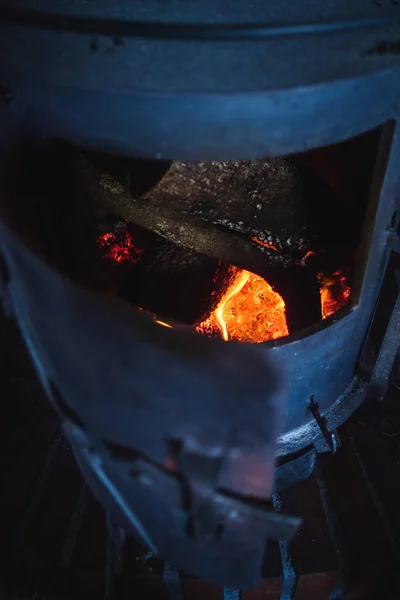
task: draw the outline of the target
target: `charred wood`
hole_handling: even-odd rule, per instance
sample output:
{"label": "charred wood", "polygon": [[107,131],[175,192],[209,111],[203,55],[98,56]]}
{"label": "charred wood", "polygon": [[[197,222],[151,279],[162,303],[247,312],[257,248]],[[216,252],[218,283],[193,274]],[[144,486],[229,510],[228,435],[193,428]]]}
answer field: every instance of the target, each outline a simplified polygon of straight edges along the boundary
{"label": "charred wood", "polygon": [[110,174],[95,167],[88,160],[84,159],[84,176],[90,188],[92,197],[96,198],[96,209],[99,216],[112,212],[144,228],[189,251],[203,255],[211,259],[251,271],[266,279],[285,300],[289,330],[293,332],[317,322],[321,317],[320,297],[315,266],[305,266],[300,263],[300,254],[290,256],[278,250],[265,247],[242,234],[233,231],[224,226],[215,224],[188,212],[187,205],[183,205],[184,211],[178,209],[179,203],[176,198],[172,203],[164,193],[160,196],[158,192],[168,174],[161,181],[150,193],[140,198],[133,198],[130,192],[130,187]]}

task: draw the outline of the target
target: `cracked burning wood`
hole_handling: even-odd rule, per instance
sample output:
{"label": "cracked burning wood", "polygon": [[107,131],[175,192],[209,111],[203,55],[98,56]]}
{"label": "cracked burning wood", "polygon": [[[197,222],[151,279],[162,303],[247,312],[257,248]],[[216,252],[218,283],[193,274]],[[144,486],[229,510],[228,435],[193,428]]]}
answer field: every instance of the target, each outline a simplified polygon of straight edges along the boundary
{"label": "cracked burning wood", "polygon": [[[133,199],[127,178],[105,172],[84,159],[84,178],[90,187],[90,193],[96,200],[97,213],[99,216],[111,212],[155,233],[172,242],[189,250],[257,274],[268,281],[272,286],[284,299],[289,330],[293,332],[313,324],[321,319],[321,309],[319,289],[315,268],[311,264],[301,265],[300,260],[303,254],[294,248],[291,254],[270,248],[261,229],[251,229],[250,233],[257,234],[264,245],[247,237],[245,232],[241,233],[233,231],[222,225],[210,222],[190,212],[188,203],[177,199],[171,200],[172,195],[164,191],[164,180],[169,178],[169,170],[159,184],[142,197]],[[250,174],[254,174],[254,161],[247,161],[252,164]],[[246,207],[246,197],[241,204]]]}
{"label": "cracked burning wood", "polygon": [[306,209],[307,204],[299,171],[295,165],[287,159],[278,158],[260,160],[188,163],[184,162],[174,162],[159,183],[142,197],[155,206],[165,206],[202,219],[236,233],[242,234],[247,239],[255,238],[263,242],[264,246],[277,249],[280,253],[270,254],[269,260],[281,262],[300,262],[306,251],[312,249],[315,244],[316,232],[309,227]]}

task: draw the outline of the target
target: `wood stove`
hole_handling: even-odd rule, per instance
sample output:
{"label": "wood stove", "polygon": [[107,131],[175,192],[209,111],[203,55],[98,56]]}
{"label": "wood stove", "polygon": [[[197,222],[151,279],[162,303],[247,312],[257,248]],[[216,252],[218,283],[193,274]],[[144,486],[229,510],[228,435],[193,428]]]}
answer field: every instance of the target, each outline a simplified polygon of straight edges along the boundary
{"label": "wood stove", "polygon": [[[300,524],[297,518],[282,514],[279,492],[312,474],[318,453],[336,452],[340,441],[337,430],[368,396],[383,399],[397,352],[397,303],[378,350],[371,343],[370,333],[391,251],[398,251],[398,41],[398,3],[327,7],[316,13],[315,3],[302,2],[283,15],[282,7],[269,7],[262,27],[257,7],[220,12],[212,18],[197,5],[167,18],[158,4],[151,15],[143,5],[109,14],[101,1],[85,6],[42,2],[34,6],[28,1],[1,8],[2,180],[5,224],[1,224],[1,282],[5,308],[16,318],[47,393],[62,418],[83,475],[107,511],[116,546],[120,547],[128,531],[175,566],[234,589],[257,585],[266,539],[279,536],[283,549]],[[200,323],[178,324],[148,305],[154,319],[120,303],[106,301],[98,290],[87,290],[86,266],[78,249],[102,209],[102,228],[109,213],[130,222],[124,229],[97,231],[99,245],[115,258],[128,255],[136,268],[122,282],[118,293],[142,309],[142,298],[133,298],[146,248],[136,238],[144,229],[185,251],[196,252],[210,273],[215,302]],[[286,328],[274,324],[271,340],[255,344],[230,344],[225,309],[230,285],[249,286],[255,276],[267,282],[285,305]],[[344,307],[334,313],[327,308],[327,294],[341,289]],[[61,235],[76,223],[73,262]],[[107,243],[124,232],[126,252]],[[227,344],[203,334],[215,334],[218,327]],[[282,173],[286,192],[282,186],[271,192]],[[58,202],[50,206],[62,181]],[[53,213],[60,228],[54,233]],[[274,491],[274,507],[267,503]]]}

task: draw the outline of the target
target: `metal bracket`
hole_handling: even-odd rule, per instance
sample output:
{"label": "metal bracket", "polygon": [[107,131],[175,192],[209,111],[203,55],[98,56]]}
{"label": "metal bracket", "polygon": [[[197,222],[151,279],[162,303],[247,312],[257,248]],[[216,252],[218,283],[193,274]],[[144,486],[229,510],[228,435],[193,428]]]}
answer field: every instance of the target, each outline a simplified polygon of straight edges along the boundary
{"label": "metal bracket", "polygon": [[280,492],[304,480],[310,476],[314,470],[316,458],[316,449],[313,447],[312,449],[294,459],[282,464],[275,469],[274,488],[274,492]]}
{"label": "metal bracket", "polygon": [[400,254],[400,236],[395,233],[392,233],[388,236],[387,241],[387,246],[392,250],[395,252]]}
{"label": "metal bracket", "polygon": [[218,490],[218,478],[224,459],[222,448],[210,448],[198,447],[194,442],[189,444],[185,442],[177,456],[177,466],[184,476],[190,493],[190,507],[187,525],[187,534],[199,540],[208,542],[218,540],[223,532],[226,519],[231,520],[241,520],[247,515],[258,518],[268,530],[268,537],[291,538],[301,522],[297,518],[279,514],[264,507],[259,507],[247,502],[242,498],[227,496]]}
{"label": "metal bracket", "polygon": [[199,448],[196,444],[185,442],[182,446],[181,450],[177,457],[178,468],[184,475],[190,494],[190,511],[187,524],[187,533],[205,541],[217,540],[221,527],[221,516],[214,500],[214,496],[218,482],[218,477],[223,461],[222,448]]}
{"label": "metal bracket", "polygon": [[329,432],[326,419],[319,411],[318,403],[315,402],[314,395],[311,395],[307,403],[310,410],[322,434],[322,439],[323,443],[322,446],[318,438],[314,443],[317,452],[324,452],[329,451],[334,454],[338,447],[338,441],[336,432]]}
{"label": "metal bracket", "polygon": [[329,433],[331,444],[328,444],[324,436],[321,436],[314,440],[314,448],[318,454],[323,453],[329,452],[336,453],[336,452],[340,446],[340,439],[337,430]]}

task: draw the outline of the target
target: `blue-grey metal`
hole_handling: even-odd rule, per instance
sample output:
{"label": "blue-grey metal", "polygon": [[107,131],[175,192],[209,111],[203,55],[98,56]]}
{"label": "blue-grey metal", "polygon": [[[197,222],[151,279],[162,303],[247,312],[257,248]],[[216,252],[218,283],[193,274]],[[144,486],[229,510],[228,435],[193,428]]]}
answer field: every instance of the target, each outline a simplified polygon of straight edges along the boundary
{"label": "blue-grey metal", "polygon": [[[400,8],[397,3],[338,0],[328,5],[321,0],[250,2],[186,2],[120,2],[114,7],[105,0],[84,3],[73,0],[7,0],[0,6],[0,100],[1,132],[38,134],[59,137],[108,152],[161,159],[226,159],[288,154],[335,143],[390,121],[384,128],[359,257],[359,272],[353,290],[353,308],[303,333],[257,347],[256,352],[269,363],[278,365],[286,383],[287,406],[283,428],[278,441],[278,455],[284,456],[312,444],[321,434],[307,401],[312,394],[330,432],[346,419],[365,397],[367,385],[359,376],[357,369],[389,256],[387,236],[399,222],[400,174],[400,136],[397,125],[400,112]],[[22,267],[30,264],[25,255],[18,270],[14,264],[13,297],[21,327],[45,384],[56,371],[55,349],[44,335],[45,319],[27,309],[29,293],[37,292],[38,279]],[[109,456],[109,473],[96,453],[83,453],[81,440],[75,440],[75,451],[91,486],[116,509],[124,524],[128,521],[155,552],[157,548],[142,521],[147,516],[145,500],[139,504],[139,517],[121,490],[126,491]],[[79,386],[68,356],[63,361],[59,355],[58,388],[82,418],[84,403],[77,402],[84,378],[91,390],[97,382],[82,371]],[[80,293],[65,285],[62,300],[73,296],[77,330],[87,327],[98,304],[87,297],[80,303]],[[86,419],[107,429],[95,432],[108,439],[113,416],[108,405],[102,404],[103,422],[94,410]],[[155,441],[142,453],[148,458],[157,446],[153,418],[138,434],[144,445],[152,434]],[[252,582],[258,575],[260,542],[257,538],[257,556],[243,581]],[[120,417],[116,437],[133,430],[125,414]],[[35,262],[35,269],[58,289],[57,277]],[[213,579],[235,579],[236,573],[221,570]],[[46,303],[48,288],[42,287],[38,296]],[[185,435],[193,422],[192,413],[185,421]],[[165,426],[166,422],[159,405],[155,413]],[[228,497],[223,499],[225,508],[236,503]],[[134,481],[137,496],[144,481]],[[138,461],[145,470],[153,467],[145,461]],[[94,348],[93,335],[84,347]],[[24,254],[15,241],[14,253]],[[252,511],[241,501],[238,509]],[[30,328],[26,324],[29,319],[36,324]],[[71,303],[65,317],[72,315]],[[68,345],[60,344],[59,353]],[[199,403],[200,416],[205,408]],[[64,323],[63,336],[69,325]]]}
{"label": "blue-grey metal", "polygon": [[318,424],[312,420],[309,411],[307,394],[313,394],[327,422],[328,429],[332,431],[346,419],[365,397],[365,384],[357,378],[357,365],[385,271],[390,252],[386,243],[394,214],[397,222],[400,197],[398,166],[400,159],[400,137],[396,126],[393,132],[390,125],[383,134],[365,226],[355,293],[359,285],[359,296],[353,309],[345,316],[333,323],[326,321],[323,328],[295,340],[285,339],[273,345],[267,343],[261,351],[270,352],[281,364],[287,377],[290,402],[282,435],[279,440],[279,452],[283,454],[297,450],[315,438],[319,429]]}
{"label": "blue-grey metal", "polygon": [[115,9],[102,0],[90,3],[21,0],[3,3],[0,13],[0,83],[7,124],[23,122],[25,127],[112,152],[161,158],[223,159],[292,153],[336,142],[394,119],[384,132],[366,226],[360,269],[365,274],[354,310],[298,336],[260,346],[258,351],[274,357],[281,366],[287,383],[288,407],[277,454],[286,455],[313,442],[318,432],[306,401],[312,393],[331,430],[341,423],[362,401],[364,391],[357,378],[357,361],[374,308],[389,251],[385,243],[388,228],[399,203],[399,133],[394,121],[400,113],[400,55],[395,42],[400,38],[400,7],[393,3],[337,2],[331,8],[320,2],[232,2],[228,12],[222,0],[209,12],[206,4],[170,2],[168,12],[157,2],[126,4],[121,1]]}
{"label": "blue-grey metal", "polygon": [[77,287],[42,262],[1,223],[1,251],[6,261],[5,291],[12,299],[13,309],[23,333],[35,350],[34,356],[51,399],[64,421],[64,429],[86,480],[118,528],[135,533],[146,546],[183,570],[234,588],[257,586],[266,539],[293,537],[301,520],[270,510],[266,503],[253,503],[248,498],[268,498],[272,489],[278,418],[284,397],[279,392],[278,379],[270,364],[270,378],[266,379],[267,362],[249,345],[227,345],[222,341],[161,328],[135,310],[115,300],[111,301]]}
{"label": "blue-grey metal", "polygon": [[[158,551],[133,509],[126,501],[123,494],[121,492],[110,479],[105,471],[99,456],[89,451],[86,435],[80,432],[79,428],[73,428],[73,435],[67,427],[65,431],[72,445],[79,466],[85,478],[98,498],[104,496],[103,490],[106,490],[115,505],[124,515],[125,520],[128,520],[142,542],[157,556]],[[124,519],[120,520],[123,524]]]}
{"label": "blue-grey metal", "polygon": [[400,7],[394,2],[337,1],[331,4],[319,0],[285,1],[184,2],[180,0],[110,3],[104,0],[90,2],[37,0],[5,0],[0,6],[0,86],[10,110],[43,131],[107,151],[157,158],[212,159],[247,158],[263,155],[282,155],[336,142],[374,127],[399,113],[400,82],[397,72],[400,59],[397,46],[400,35]]}
{"label": "blue-grey metal", "polygon": [[400,278],[399,273],[397,273],[398,295],[386,332],[379,351],[379,355],[375,364],[369,385],[368,392],[369,396],[378,400],[383,400],[388,390],[390,382],[390,378],[400,346]]}
{"label": "blue-grey metal", "polygon": [[[279,547],[282,563],[283,577],[283,581],[280,600],[293,600],[296,592],[299,577],[297,568],[291,551],[290,544],[288,541],[280,539],[279,542]],[[272,497],[274,508],[278,511],[283,511],[283,498],[281,493],[274,493]]]}
{"label": "blue-grey metal", "polygon": [[243,595],[241,591],[236,589],[224,588],[224,600],[242,600]]}
{"label": "blue-grey metal", "polygon": [[280,492],[304,480],[310,476],[314,470],[316,458],[316,450],[313,446],[312,448],[299,456],[295,458],[291,458],[279,466],[275,468],[274,487],[274,493]]}

